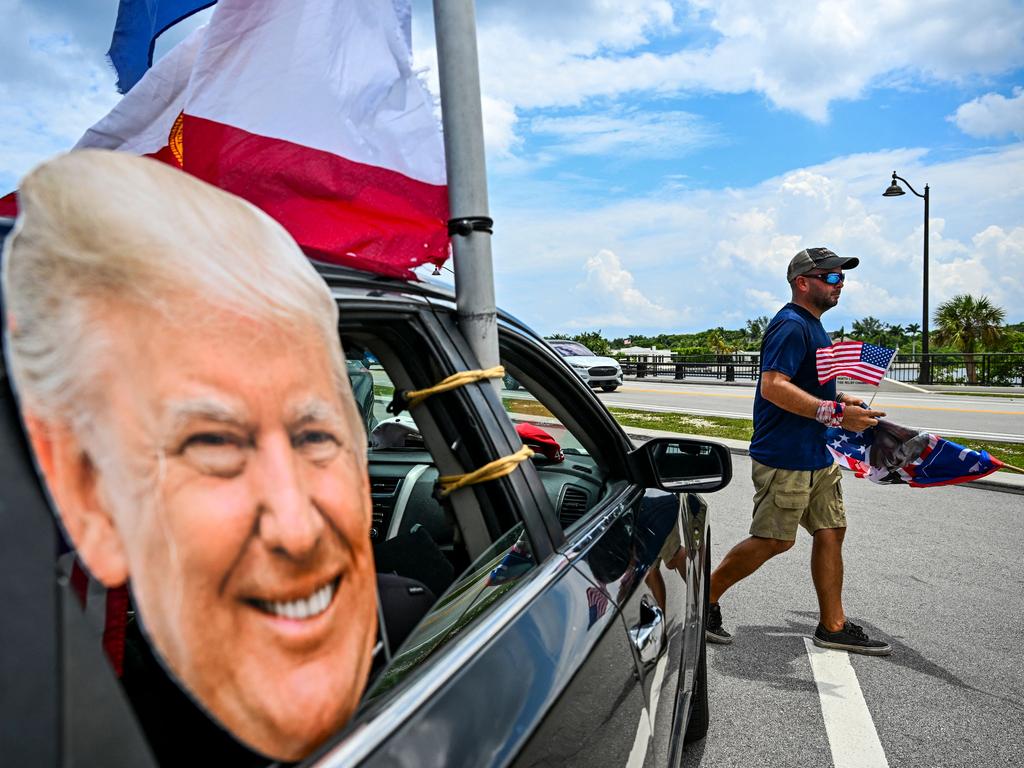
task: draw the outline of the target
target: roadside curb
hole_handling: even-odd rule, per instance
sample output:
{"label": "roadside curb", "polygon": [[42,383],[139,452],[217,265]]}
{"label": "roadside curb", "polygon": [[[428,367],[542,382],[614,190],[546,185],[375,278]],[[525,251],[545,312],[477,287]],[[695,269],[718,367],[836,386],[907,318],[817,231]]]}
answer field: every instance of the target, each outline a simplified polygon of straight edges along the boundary
{"label": "roadside curb", "polygon": [[[749,442],[724,438],[711,437],[706,435],[697,435],[629,427],[622,427],[629,438],[635,441],[644,441],[658,437],[678,437],[715,442],[727,446],[733,455],[749,456]],[[993,474],[981,479],[960,484],[958,486],[1024,495],[1024,475],[1018,475],[1005,472]],[[999,477],[995,475],[1006,475]]]}

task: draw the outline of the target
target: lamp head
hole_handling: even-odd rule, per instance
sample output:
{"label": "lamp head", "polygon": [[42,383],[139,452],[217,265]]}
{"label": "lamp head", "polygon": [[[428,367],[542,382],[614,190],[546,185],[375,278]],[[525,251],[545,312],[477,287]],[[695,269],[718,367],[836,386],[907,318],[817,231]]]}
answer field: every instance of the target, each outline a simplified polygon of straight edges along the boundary
{"label": "lamp head", "polygon": [[893,172],[893,177],[890,186],[883,192],[883,196],[888,197],[903,196],[905,192],[896,181],[896,172]]}

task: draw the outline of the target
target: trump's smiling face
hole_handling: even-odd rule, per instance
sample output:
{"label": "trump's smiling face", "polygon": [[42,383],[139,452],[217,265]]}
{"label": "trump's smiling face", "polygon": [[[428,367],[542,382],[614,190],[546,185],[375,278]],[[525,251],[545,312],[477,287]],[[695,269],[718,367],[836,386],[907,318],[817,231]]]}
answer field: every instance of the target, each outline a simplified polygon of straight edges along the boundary
{"label": "trump's smiling face", "polygon": [[[118,361],[105,378],[104,434],[94,461],[97,503],[108,508],[115,540],[108,549],[123,559],[144,627],[160,655],[194,697],[243,742],[272,757],[288,760],[301,758],[349,719],[365,685],[376,631],[375,580],[369,537],[371,514],[363,435],[348,393],[339,393],[325,345],[316,328],[287,328],[201,305],[174,324],[129,309],[102,318],[110,331],[109,361]],[[119,574],[98,561],[94,570],[113,583]]]}

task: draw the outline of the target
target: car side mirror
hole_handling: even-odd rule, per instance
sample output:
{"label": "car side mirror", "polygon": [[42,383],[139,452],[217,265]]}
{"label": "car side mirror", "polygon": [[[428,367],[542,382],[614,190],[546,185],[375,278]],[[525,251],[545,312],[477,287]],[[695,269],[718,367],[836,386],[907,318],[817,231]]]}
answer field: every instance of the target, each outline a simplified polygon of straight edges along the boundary
{"label": "car side mirror", "polygon": [[654,487],[671,492],[714,492],[727,486],[732,479],[732,464],[729,449],[718,443],[687,438],[654,438],[629,454],[638,480],[648,487]]}

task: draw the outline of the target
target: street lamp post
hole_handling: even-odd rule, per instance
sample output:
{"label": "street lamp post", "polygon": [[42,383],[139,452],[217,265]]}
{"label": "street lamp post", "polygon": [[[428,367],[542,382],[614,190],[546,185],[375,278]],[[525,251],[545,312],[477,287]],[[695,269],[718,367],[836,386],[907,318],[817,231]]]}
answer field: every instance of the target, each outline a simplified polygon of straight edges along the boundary
{"label": "street lamp post", "polygon": [[897,175],[894,170],[891,183],[882,195],[886,197],[903,196],[905,192],[896,181],[903,181],[913,194],[924,200],[924,232],[923,255],[923,299],[922,322],[922,360],[920,370],[919,383],[924,384],[930,383],[929,338],[928,297],[929,262],[929,185],[925,185],[923,194],[918,193],[909,182]]}

